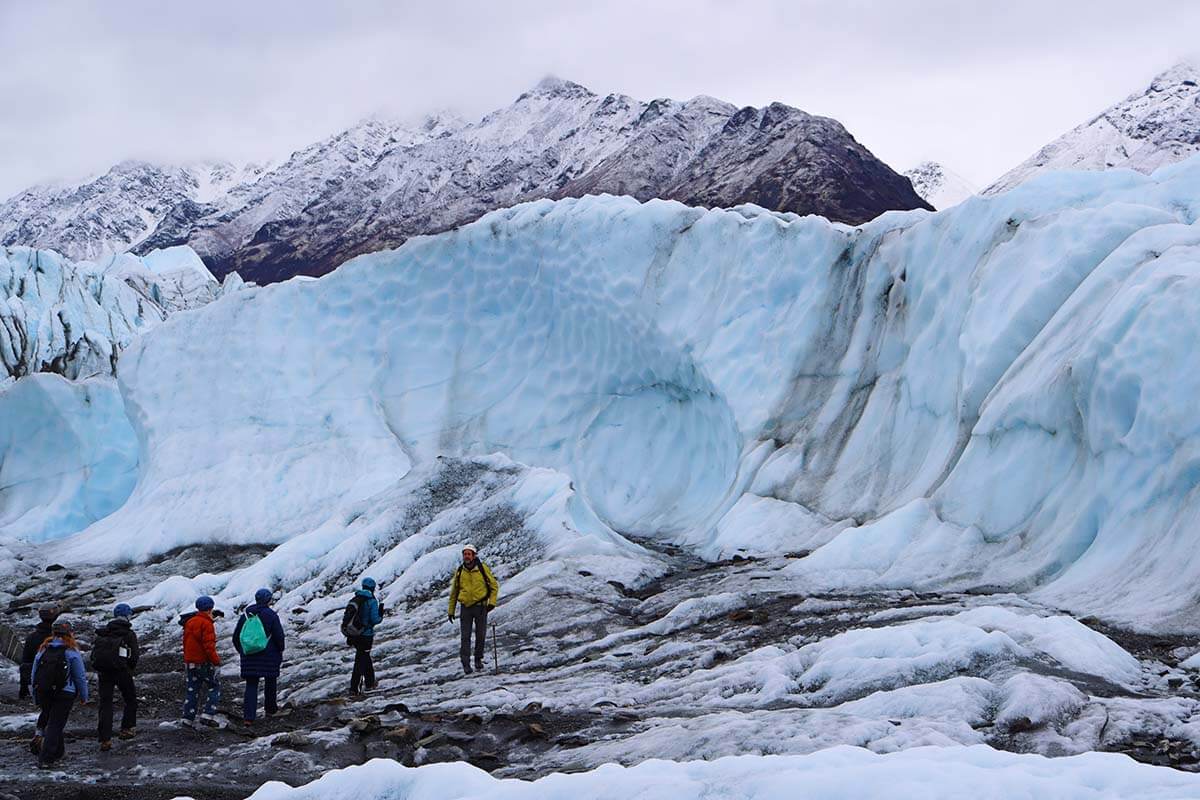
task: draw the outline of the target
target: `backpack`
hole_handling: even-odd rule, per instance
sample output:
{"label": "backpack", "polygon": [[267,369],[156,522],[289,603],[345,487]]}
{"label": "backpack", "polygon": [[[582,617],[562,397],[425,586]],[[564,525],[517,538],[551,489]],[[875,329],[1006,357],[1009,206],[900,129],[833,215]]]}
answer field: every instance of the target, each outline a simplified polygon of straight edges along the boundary
{"label": "backpack", "polygon": [[270,639],[258,614],[251,615],[247,612],[239,636],[239,643],[243,655],[254,655],[267,649]]}
{"label": "backpack", "polygon": [[98,633],[90,657],[91,666],[94,671],[114,671],[126,669],[127,665],[125,658],[119,652],[123,643],[123,637],[102,631]]}
{"label": "backpack", "polygon": [[[487,599],[491,596],[493,589],[491,583],[488,578],[488,574],[484,567],[484,563],[480,559],[476,558],[476,562],[478,566],[479,572],[485,587],[486,595],[483,602],[486,604]],[[461,574],[464,568],[460,565],[457,569],[455,577],[455,583],[460,585]]]}
{"label": "backpack", "polygon": [[67,686],[69,678],[69,666],[65,646],[49,647],[42,651],[38,664],[35,686],[39,701],[44,702],[50,699],[53,693],[62,690]]}
{"label": "backpack", "polygon": [[349,639],[355,638],[361,636],[365,628],[361,620],[361,614],[364,602],[360,597],[356,596],[347,604],[343,617],[341,628],[341,633]]}

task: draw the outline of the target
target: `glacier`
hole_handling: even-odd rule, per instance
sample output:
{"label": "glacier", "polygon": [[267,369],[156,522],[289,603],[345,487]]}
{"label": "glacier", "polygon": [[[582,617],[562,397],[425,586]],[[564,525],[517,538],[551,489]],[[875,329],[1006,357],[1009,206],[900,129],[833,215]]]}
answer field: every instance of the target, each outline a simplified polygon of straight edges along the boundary
{"label": "glacier", "polygon": [[[521,204],[454,231],[355,259],[320,280],[212,288],[187,250],[91,267],[36,250],[5,251],[27,282],[14,319],[85,313],[100,358],[66,374],[22,374],[0,388],[0,599],[14,621],[50,592],[70,603],[84,630],[119,600],[140,609],[135,624],[151,658],[138,679],[155,698],[178,690],[176,615],[202,593],[234,611],[261,586],[275,587],[289,637],[282,699],[290,714],[246,732],[213,731],[214,747],[197,752],[195,732],[154,714],[154,739],[123,765],[79,755],[84,775],[142,782],[156,769],[181,788],[221,769],[262,798],[422,791],[450,775],[490,793],[606,795],[618,779],[632,792],[774,794],[800,780],[873,797],[900,784],[955,798],[984,780],[1007,792],[1075,796],[1195,794],[1195,776],[1131,761],[1200,764],[1200,696],[1186,684],[1200,654],[1170,631],[1194,631],[1195,414],[1196,271],[1200,265],[1200,157],[1145,175],[1127,171],[1044,175],[998,197],[971,197],[946,212],[892,212],[858,228],[746,206],[721,211],[605,196]],[[491,620],[492,669],[462,679],[443,592],[464,536],[476,543],[505,589]],[[375,652],[380,688],[368,697],[344,698],[348,654],[338,629],[346,589],[370,574],[390,613]],[[0,729],[28,726],[27,714],[4,712]],[[222,648],[232,634],[233,614],[216,622]],[[397,763],[339,769],[381,755]]]}
{"label": "glacier", "polygon": [[137,483],[125,504],[54,550],[61,559],[143,558],[189,542],[281,542],[320,526],[334,506],[369,498],[433,456],[501,453],[517,462],[565,472],[588,507],[613,531],[683,543],[710,557],[816,548],[794,571],[821,585],[960,588],[1001,586],[1134,625],[1182,626],[1200,565],[1188,543],[1198,477],[1190,385],[1198,374],[1186,343],[1196,335],[1192,294],[1200,235],[1200,160],[1193,159],[1146,176],[1126,171],[1050,174],[995,198],[971,198],[944,213],[891,212],[858,228],[747,207],[719,211],[606,196],[519,205],[452,232],[353,260],[326,278],[240,292],[158,325],[128,344],[117,381],[139,444]]}
{"label": "glacier", "polygon": [[72,261],[53,251],[21,247],[0,247],[0,365],[4,382],[39,372],[54,372],[73,379],[114,372],[120,351],[141,333],[176,312],[200,307],[223,295],[245,286],[234,272],[219,284],[190,246],[179,246],[150,252],[141,257],[125,253],[93,261]]}
{"label": "glacier", "polygon": [[67,536],[112,513],[124,503],[135,485],[137,470],[137,439],[125,413],[114,379],[103,375],[74,383],[54,374],[37,374],[23,378],[0,392],[0,528],[6,536],[36,542]]}

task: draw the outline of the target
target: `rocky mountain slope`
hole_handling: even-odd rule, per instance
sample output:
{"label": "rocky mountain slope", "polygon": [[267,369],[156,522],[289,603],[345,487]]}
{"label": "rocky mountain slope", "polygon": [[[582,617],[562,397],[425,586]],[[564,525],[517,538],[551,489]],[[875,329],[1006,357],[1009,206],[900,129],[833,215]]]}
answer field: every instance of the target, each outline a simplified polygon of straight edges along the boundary
{"label": "rocky mountain slope", "polygon": [[1147,174],[1164,165],[1180,161],[1200,150],[1200,68],[1193,64],[1181,63],[1157,76],[1144,91],[1131,95],[1090,120],[1050,143],[984,190],[984,194],[994,194],[1008,190],[1039,173],[1056,170],[1100,170],[1117,167],[1132,169]]}
{"label": "rocky mountain slope", "polygon": [[946,209],[977,193],[979,189],[972,182],[937,162],[925,161],[902,173],[912,181],[915,192],[937,210]]}
{"label": "rocky mountain slope", "polygon": [[839,222],[862,223],[887,210],[928,207],[907,181],[873,156],[837,122],[776,103],[761,109],[741,108],[703,95],[685,102],[664,99],[642,102],[621,94],[601,96],[569,81],[549,77],[508,105],[471,124],[449,114],[435,115],[414,126],[376,116],[300,151],[273,168],[236,169],[227,164],[182,168],[127,162],[92,181],[69,187],[28,189],[0,206],[0,243],[51,247],[76,258],[129,249],[138,252],[184,243],[192,245],[218,277],[235,269],[246,279],[266,284],[298,274],[322,275],[354,255],[400,244],[410,236],[453,228],[494,209],[541,197],[559,198],[604,193],[673,199],[692,205],[724,206],[753,203],[775,210],[819,214]]}

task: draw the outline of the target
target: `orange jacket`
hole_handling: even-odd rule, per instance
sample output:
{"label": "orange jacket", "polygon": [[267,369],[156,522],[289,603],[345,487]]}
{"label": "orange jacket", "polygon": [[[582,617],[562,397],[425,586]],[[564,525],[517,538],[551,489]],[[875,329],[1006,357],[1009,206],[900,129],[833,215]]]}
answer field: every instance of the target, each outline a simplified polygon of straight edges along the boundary
{"label": "orange jacket", "polygon": [[185,622],[183,629],[183,654],[185,663],[192,664],[207,664],[218,665],[222,662],[216,649],[216,640],[214,624],[210,613],[202,612],[196,612]]}

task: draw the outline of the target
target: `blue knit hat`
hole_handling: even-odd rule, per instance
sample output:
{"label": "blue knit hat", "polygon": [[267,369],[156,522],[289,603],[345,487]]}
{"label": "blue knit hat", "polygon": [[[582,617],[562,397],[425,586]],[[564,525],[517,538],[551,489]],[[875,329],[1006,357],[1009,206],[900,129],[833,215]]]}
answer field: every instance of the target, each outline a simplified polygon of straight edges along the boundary
{"label": "blue knit hat", "polygon": [[362,581],[362,588],[369,591],[374,591],[377,585],[376,582],[373,578],[369,577],[365,577]]}
{"label": "blue knit hat", "polygon": [[254,595],[255,602],[259,605],[268,605],[273,598],[273,592],[267,588],[259,588]]}
{"label": "blue knit hat", "polygon": [[213,599],[208,595],[198,597],[194,604],[198,611],[208,611],[213,609],[215,604]]}
{"label": "blue knit hat", "polygon": [[127,603],[120,603],[114,607],[113,613],[114,617],[123,618],[128,618],[132,616],[132,609]]}

